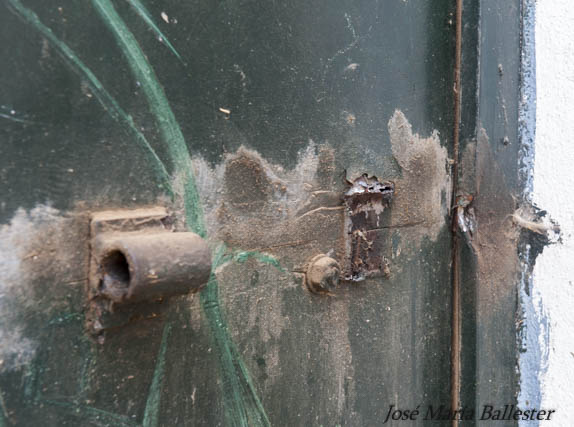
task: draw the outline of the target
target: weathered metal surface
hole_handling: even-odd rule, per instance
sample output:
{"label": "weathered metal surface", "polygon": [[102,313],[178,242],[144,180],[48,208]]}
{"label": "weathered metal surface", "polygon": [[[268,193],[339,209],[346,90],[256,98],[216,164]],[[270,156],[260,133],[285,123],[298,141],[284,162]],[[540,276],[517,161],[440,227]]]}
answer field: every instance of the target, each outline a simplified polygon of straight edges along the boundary
{"label": "weathered metal surface", "polygon": [[[3,419],[9,425],[377,425],[394,402],[408,408],[427,402],[449,402],[450,342],[450,179],[448,157],[452,127],[453,3],[449,1],[233,3],[95,0],[54,5],[39,1],[5,0],[0,15],[2,35],[10,49],[2,52],[3,116],[1,171],[2,257],[7,257],[2,313],[7,329],[19,332],[3,336],[3,361],[0,377]],[[111,328],[102,347],[86,336],[83,306],[89,271],[89,211],[167,205],[175,214],[177,231],[191,231],[206,239],[213,251],[214,272],[202,293],[171,298],[120,328]],[[321,298],[306,289],[303,274],[307,261],[321,252],[341,262],[346,256],[344,173],[356,178],[366,171],[396,185],[391,209],[385,209],[381,223],[389,227],[379,236],[392,269],[389,279],[374,276],[358,283],[341,283],[334,297]]]}
{"label": "weathered metal surface", "polygon": [[347,265],[344,274],[345,280],[360,281],[372,276],[381,274],[387,277],[390,273],[388,261],[385,256],[385,239],[379,237],[382,232],[388,232],[389,225],[382,222],[382,215],[385,209],[390,205],[395,187],[393,182],[380,182],[375,176],[371,177],[365,174],[350,183],[351,187],[345,192],[344,198],[347,209],[348,220],[347,233],[348,246]]}

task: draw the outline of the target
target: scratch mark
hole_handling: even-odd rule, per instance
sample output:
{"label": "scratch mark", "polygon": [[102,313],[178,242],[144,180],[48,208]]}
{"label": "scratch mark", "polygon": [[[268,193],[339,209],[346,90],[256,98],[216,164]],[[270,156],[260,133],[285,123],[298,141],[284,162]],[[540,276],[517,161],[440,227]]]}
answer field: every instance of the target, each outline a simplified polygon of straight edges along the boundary
{"label": "scratch mark", "polygon": [[145,427],[154,427],[158,426],[159,420],[159,414],[161,399],[161,389],[164,375],[165,367],[167,345],[170,332],[171,332],[171,324],[169,322],[165,324],[163,331],[152,381],[150,387],[146,404],[142,426]]}
{"label": "scratch mark", "polygon": [[416,222],[400,224],[394,224],[386,226],[379,227],[367,230],[366,231],[366,232],[383,230],[397,228],[404,228],[411,227],[423,224],[426,222],[422,220]]}
{"label": "scratch mark", "polygon": [[[79,399],[85,399],[85,396],[89,389],[91,382],[90,370],[94,365],[95,360],[91,351],[88,348],[88,355],[82,366],[82,369],[78,386],[78,393]],[[82,321],[82,325],[84,324]]]}
{"label": "scratch mark", "polygon": [[38,400],[40,394],[38,385],[39,383],[39,369],[34,362],[24,376],[24,394],[25,400],[29,401],[34,402]]}
{"label": "scratch mark", "polygon": [[[301,240],[289,242],[287,242],[275,245],[265,247],[261,247],[248,249],[249,250],[262,252],[267,250],[274,249],[282,247],[299,246],[316,242],[318,240],[316,239],[312,239],[310,240]],[[237,242],[238,246],[241,242]],[[233,242],[235,241],[231,241],[229,242]]]}
{"label": "scratch mark", "polygon": [[8,422],[9,420],[10,424],[14,424],[13,420],[11,420],[6,406],[5,403],[2,390],[0,390],[0,410],[1,408],[0,415],[0,427],[6,427],[8,426]]}
{"label": "scratch mark", "polygon": [[297,221],[309,215],[320,212],[325,211],[333,211],[342,210],[346,208],[343,206],[338,206],[336,207],[322,207],[316,208],[305,213],[297,217]]}
{"label": "scratch mark", "polygon": [[353,25],[349,14],[345,12],[344,16],[346,20],[348,30],[351,33],[352,39],[351,43],[344,47],[340,49],[331,57],[327,59],[327,63],[323,75],[323,84],[324,82],[333,62],[340,56],[345,54],[355,47],[359,41],[359,38]]}
{"label": "scratch mark", "polygon": [[168,193],[171,193],[171,187],[169,181],[169,176],[164,165],[155,152],[145,137],[137,128],[134,123],[132,118],[123,110],[99,80],[92,72],[78,57],[70,47],[55,36],[51,29],[44,25],[33,11],[27,8],[18,0],[7,0],[16,14],[46,38],[72,69],[76,73],[87,80],[89,86],[100,103],[113,119],[127,127],[128,130],[147,155],[154,170],[160,181],[160,186],[164,188]]}
{"label": "scratch mark", "polygon": [[[40,368],[33,363],[30,373],[26,375],[24,386],[24,393],[26,400],[34,404],[55,406],[63,409],[71,415],[94,424],[106,427],[112,425],[120,427],[135,427],[139,425],[126,416],[85,405],[52,399],[46,399],[42,397],[42,392],[39,386],[40,382]],[[82,378],[80,382],[80,396],[83,396],[87,389],[87,383],[85,380],[85,374],[93,362],[93,358],[90,356],[86,363],[84,364]],[[0,422],[0,427],[4,426]]]}
{"label": "scratch mark", "polygon": [[[146,23],[157,37],[159,41],[169,48],[169,49],[183,64],[183,61],[180,55],[168,39],[155,23],[152,16],[148,10],[142,2],[138,0],[127,0],[132,6],[137,13]],[[165,20],[163,17],[165,13],[161,16]]]}
{"label": "scratch mark", "polygon": [[78,312],[63,312],[65,313],[58,314],[54,316],[50,321],[49,319],[48,325],[59,325],[73,321],[78,320],[82,320],[83,318],[83,314]]}
{"label": "scratch mark", "polygon": [[40,124],[40,123],[29,120],[19,118],[12,115],[4,114],[5,113],[0,113],[0,117],[8,120],[20,123],[27,124]]}

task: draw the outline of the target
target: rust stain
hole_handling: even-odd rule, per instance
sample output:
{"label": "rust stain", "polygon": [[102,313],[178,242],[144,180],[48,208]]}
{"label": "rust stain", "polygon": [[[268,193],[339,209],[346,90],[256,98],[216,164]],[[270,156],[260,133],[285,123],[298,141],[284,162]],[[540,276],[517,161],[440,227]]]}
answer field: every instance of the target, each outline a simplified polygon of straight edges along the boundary
{"label": "rust stain", "polygon": [[372,276],[389,271],[388,264],[383,254],[385,245],[380,233],[383,213],[386,207],[390,206],[395,187],[393,182],[387,181],[379,181],[377,177],[364,174],[350,183],[350,188],[345,192],[344,199],[347,209],[347,231],[348,235],[347,254],[347,268],[344,274],[345,280],[360,281]]}

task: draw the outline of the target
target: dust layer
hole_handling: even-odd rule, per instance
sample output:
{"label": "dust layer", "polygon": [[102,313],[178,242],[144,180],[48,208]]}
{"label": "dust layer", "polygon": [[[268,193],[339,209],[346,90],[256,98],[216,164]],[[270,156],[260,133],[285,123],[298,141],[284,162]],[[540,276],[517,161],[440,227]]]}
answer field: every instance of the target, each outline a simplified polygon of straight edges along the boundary
{"label": "dust layer", "polygon": [[513,222],[512,218],[518,206],[517,200],[507,186],[505,177],[496,160],[491,150],[488,136],[485,130],[481,128],[478,133],[476,144],[468,144],[462,154],[461,170],[465,172],[461,175],[460,192],[473,195],[472,207],[476,217],[476,230],[467,242],[471,247],[477,263],[477,280],[489,286],[489,292],[479,292],[479,297],[484,301],[478,301],[484,304],[496,304],[500,294],[506,294],[510,289],[512,284],[517,283],[519,261],[517,248],[520,230]]}
{"label": "dust layer", "polygon": [[[300,399],[301,392],[311,395],[319,389],[308,384],[309,375],[321,379],[321,395],[336,396],[322,403],[327,406],[322,413],[341,414],[354,405],[355,387],[352,379],[354,370],[349,335],[349,308],[354,284],[343,284],[340,295],[331,298],[312,295],[306,290],[302,277],[307,261],[322,252],[338,260],[346,260],[348,245],[347,239],[346,208],[343,199],[347,187],[342,166],[355,171],[357,164],[346,164],[346,159],[336,159],[336,154],[331,145],[310,143],[300,154],[296,166],[289,170],[267,161],[257,152],[243,146],[233,153],[229,153],[214,167],[200,157],[193,158],[194,173],[204,212],[207,230],[212,239],[224,243],[231,252],[261,253],[277,261],[281,269],[252,257],[241,263],[229,262],[219,267],[216,272],[231,334],[268,402],[279,402],[287,398]],[[450,199],[450,179],[446,149],[441,146],[437,131],[426,138],[415,133],[403,113],[397,110],[388,122],[392,153],[401,168],[401,176],[381,176],[395,183],[395,196],[387,218],[381,218],[381,232],[398,224],[404,242],[409,242],[403,253],[413,252],[426,239],[436,239],[446,221]],[[302,370],[299,358],[307,360]]]}
{"label": "dust layer", "polygon": [[[81,295],[87,276],[87,250],[81,242],[86,240],[80,237],[87,232],[81,224],[87,225],[87,220],[83,222],[81,218],[62,215],[58,210],[46,205],[39,205],[28,212],[23,209],[18,210],[10,222],[0,227],[0,290],[0,372],[19,369],[30,363],[34,357],[37,346],[36,340],[38,333],[50,320],[50,316],[55,312],[68,311],[70,302]],[[60,278],[58,282],[54,283],[54,278]]]}
{"label": "dust layer", "polygon": [[[341,414],[352,402],[354,391],[348,379],[352,377],[352,355],[349,342],[349,299],[320,297],[310,293],[304,285],[303,274],[308,260],[321,252],[339,260],[345,258],[346,250],[344,239],[345,209],[342,198],[345,186],[343,178],[337,181],[334,150],[330,145],[310,143],[300,154],[296,167],[287,170],[264,159],[255,151],[242,147],[226,156],[221,163],[212,168],[203,158],[194,158],[193,162],[209,235],[224,243],[232,253],[259,253],[267,257],[248,257],[242,262],[228,262],[216,270],[223,304],[225,308],[232,335],[243,353],[244,359],[269,402],[279,402],[285,399],[299,399],[302,391],[312,394],[315,388],[307,385],[308,375],[291,352],[295,349],[307,361],[306,366],[315,366],[323,372],[312,374],[322,379],[321,390],[334,398],[325,403],[328,407],[326,413]],[[277,263],[263,263],[263,259],[276,259]]]}
{"label": "dust layer", "polygon": [[405,115],[400,110],[396,110],[388,123],[388,128],[393,155],[401,168],[402,176],[395,181],[395,191],[392,209],[392,225],[396,227],[405,227],[403,231],[403,240],[407,240],[419,246],[425,236],[435,242],[442,228],[446,226],[449,209],[451,186],[451,178],[447,153],[447,149],[441,145],[438,132],[434,131],[430,136],[425,138],[414,132]]}

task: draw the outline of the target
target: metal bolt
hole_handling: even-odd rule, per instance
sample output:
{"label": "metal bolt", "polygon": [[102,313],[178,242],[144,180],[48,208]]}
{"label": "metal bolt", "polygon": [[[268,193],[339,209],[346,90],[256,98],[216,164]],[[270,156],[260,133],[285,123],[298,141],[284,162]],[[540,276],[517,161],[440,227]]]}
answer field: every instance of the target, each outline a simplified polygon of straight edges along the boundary
{"label": "metal bolt", "polygon": [[323,254],[319,254],[314,257],[308,262],[306,272],[305,279],[307,286],[312,293],[329,294],[338,286],[340,275],[340,266],[336,260]]}

